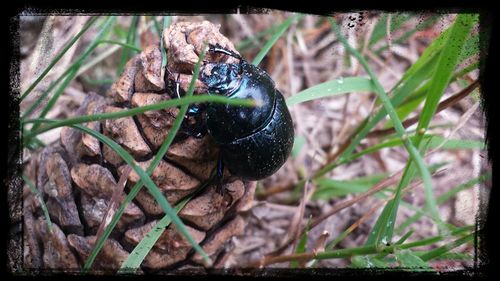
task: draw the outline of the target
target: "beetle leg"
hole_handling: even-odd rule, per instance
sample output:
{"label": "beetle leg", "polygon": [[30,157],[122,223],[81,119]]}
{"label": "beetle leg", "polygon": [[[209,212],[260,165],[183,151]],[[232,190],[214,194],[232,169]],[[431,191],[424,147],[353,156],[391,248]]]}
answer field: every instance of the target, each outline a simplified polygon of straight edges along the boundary
{"label": "beetle leg", "polygon": [[[215,175],[216,192],[222,196],[224,196],[228,193],[232,193],[235,191],[225,188],[223,184],[224,172],[224,166],[222,158],[223,157],[219,154],[218,160],[217,161],[217,165],[214,177]],[[232,204],[232,196],[230,196],[229,195],[230,199],[229,205]]]}
{"label": "beetle leg", "polygon": [[224,169],[224,165],[222,159],[223,158],[219,155],[217,162],[216,170],[215,172],[215,176],[216,192],[223,196],[225,189],[223,185]]}

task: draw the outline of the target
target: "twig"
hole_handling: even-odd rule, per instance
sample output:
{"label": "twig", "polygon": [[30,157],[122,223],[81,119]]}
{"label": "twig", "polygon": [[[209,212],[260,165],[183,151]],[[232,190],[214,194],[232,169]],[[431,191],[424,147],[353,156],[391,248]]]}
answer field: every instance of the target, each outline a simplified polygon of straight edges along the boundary
{"label": "twig", "polygon": [[391,30],[391,26],[392,14],[388,14],[387,18],[386,29],[386,33],[387,45],[389,50],[392,51],[392,41]]}
{"label": "twig", "polygon": [[[439,104],[437,109],[436,114],[445,109],[455,104],[462,99],[470,94],[473,90],[479,86],[479,82],[480,81],[476,80],[466,88],[454,95],[443,101]],[[385,129],[373,131],[367,134],[367,138],[380,137],[396,132],[394,128]],[[402,123],[405,128],[407,128],[417,123],[420,119],[420,115],[415,116],[406,120]]]}
{"label": "twig", "polygon": [[281,254],[285,250],[291,245],[295,244],[296,242],[302,234],[303,231],[299,231],[300,226],[304,215],[305,207],[306,203],[310,198],[314,190],[309,188],[309,181],[306,181],[303,192],[303,197],[298,207],[298,209],[290,224],[288,231],[287,230],[288,235],[287,239],[283,242],[281,246],[271,252],[266,254],[265,256],[275,256]]}

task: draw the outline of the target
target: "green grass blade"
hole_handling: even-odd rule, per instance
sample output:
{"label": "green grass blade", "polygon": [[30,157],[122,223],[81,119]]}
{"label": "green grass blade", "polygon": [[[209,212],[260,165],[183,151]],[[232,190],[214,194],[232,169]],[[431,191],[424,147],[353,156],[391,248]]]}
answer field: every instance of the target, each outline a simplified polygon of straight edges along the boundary
{"label": "green grass blade", "polygon": [[403,76],[400,81],[403,82],[411,77],[426,64],[432,61],[435,61],[435,59],[440,53],[442,49],[444,44],[448,38],[452,28],[448,28],[448,29],[441,33],[425,50],[416,62],[410,66]]}
{"label": "green grass blade", "polygon": [[[306,227],[304,232],[301,236],[296,248],[294,252],[297,254],[304,253],[306,249],[306,246],[310,228],[311,220],[311,218],[309,218],[307,222]],[[290,264],[290,268],[298,268],[299,266],[299,262],[297,261],[292,261]]]}
{"label": "green grass blade", "polygon": [[370,256],[355,256],[351,258],[351,263],[350,267],[353,268],[388,268],[389,264],[386,262],[380,259]]}
{"label": "green grass blade", "polygon": [[91,17],[89,20],[82,28],[72,39],[54,58],[40,75],[24,92],[21,97],[21,101],[25,99],[38,84],[48,73],[54,66],[66,53],[76,42],[93,24],[97,19],[99,17]]}
{"label": "green grass blade", "polygon": [[[170,216],[166,215],[153,230],[157,229],[155,233],[150,232],[150,237],[146,236],[137,246],[122,265],[122,269],[128,268],[128,270],[133,269],[137,269],[149,252],[165,229],[172,221]],[[167,151],[183,121],[184,117],[188,110],[189,104],[187,104],[182,106],[178,115],[172,127],[157,155],[149,167],[153,167],[151,171],[157,166]],[[183,98],[192,98],[194,90],[195,82],[198,76],[201,65],[205,52],[203,51],[195,68],[192,79],[185,97]],[[188,201],[204,188],[206,184],[202,184],[193,194],[179,203],[176,208],[176,213],[182,209]],[[202,250],[202,257],[209,263],[211,262]],[[165,29],[168,22],[165,17],[163,22]]]}
{"label": "green grass blade", "polygon": [[269,34],[274,33],[278,26],[278,25],[275,24],[268,28],[255,34],[252,36],[241,41],[236,47],[237,50],[241,52],[253,45],[257,45],[258,44],[260,39]]}
{"label": "green grass blade", "polygon": [[[135,43],[139,18],[138,16],[133,16],[129,27],[126,39],[126,44],[129,45],[134,45]],[[119,75],[123,72],[125,65],[130,58],[131,56],[130,51],[127,49],[123,49],[121,55],[120,59],[116,72]]]}
{"label": "green grass blade", "polygon": [[[410,156],[411,161],[415,163],[420,173],[426,189],[432,189],[431,176],[420,153],[409,139],[401,122],[398,117],[390,100],[374,73],[360,53],[350,46],[345,37],[340,32],[338,27],[335,22],[331,20],[332,27],[337,36],[347,50],[355,57],[356,57],[365,70],[369,75],[376,88],[376,92],[383,105],[391,119],[398,135],[401,139]],[[387,226],[389,229],[393,229],[394,225],[394,221],[390,220]],[[381,240],[377,239],[376,244],[381,243]],[[397,208],[393,208],[393,212],[397,212]],[[391,216],[395,221],[395,213]],[[397,202],[395,197],[394,202]],[[382,236],[378,236],[380,239]]]}
{"label": "green grass blade", "polygon": [[[445,90],[448,86],[455,68],[459,61],[459,57],[462,51],[463,46],[474,24],[477,20],[477,16],[469,14],[459,14],[456,19],[442,52],[439,57],[437,67],[431,79],[431,82],[424,107],[421,114],[417,130],[426,130],[435,113],[440,99]],[[416,145],[418,146],[421,141],[421,135],[417,138]]]}
{"label": "green grass blade", "polygon": [[28,186],[30,190],[35,196],[39,202],[44,214],[45,218],[47,222],[48,229],[51,233],[52,231],[52,224],[48,210],[44,201],[42,195],[39,190],[35,187],[34,183],[24,174],[22,174],[22,178],[23,180]]}
{"label": "green grass blade", "polygon": [[[48,95],[62,80],[69,75],[76,75],[75,70],[77,71],[81,66],[84,60],[85,60],[98,44],[101,39],[107,32],[111,27],[112,23],[116,20],[116,17],[112,16],[107,19],[103,28],[83,54],[55,81],[49,85],[49,87],[42,94],[22,115],[21,119],[24,119],[29,116]],[[49,112],[47,111],[51,108],[44,107],[44,112]],[[44,116],[39,117],[45,117]]]}
{"label": "green grass blade", "polygon": [[476,232],[474,232],[456,240],[445,245],[430,251],[419,256],[424,261],[428,261],[436,258],[463,244],[473,241],[475,233]]}
{"label": "green grass blade", "polygon": [[[473,187],[475,185],[488,180],[491,178],[491,173],[486,173],[469,181],[465,183],[459,185],[451,189],[440,196],[436,200],[436,204],[440,205],[444,203],[453,197],[458,193],[463,190]],[[421,218],[425,214],[425,210],[417,210],[415,214],[407,219],[399,225],[396,231],[400,233],[405,229]]]}
{"label": "green grass blade", "polygon": [[141,48],[138,47],[134,45],[117,41],[111,40],[100,40],[98,43],[98,45],[103,44],[107,44],[118,45],[125,48],[135,51],[140,52],[142,51]]}
{"label": "green grass blade", "polygon": [[[400,181],[395,192],[395,197],[387,203],[369,235],[366,242],[366,245],[373,244],[377,245],[391,243],[394,229],[394,226],[398,210],[402,195],[402,190],[409,185],[416,173],[416,164],[409,160],[404,170]],[[442,224],[440,217],[436,216],[435,218],[438,223]],[[427,146],[430,142],[429,140],[426,142]],[[421,173],[423,180],[425,175]],[[425,149],[421,149],[422,153]],[[425,180],[424,185],[425,187]]]}
{"label": "green grass blade", "polygon": [[[132,251],[127,258],[122,264],[119,270],[119,273],[134,273],[138,269],[145,258],[150,251],[158,240],[162,234],[171,223],[172,221],[169,215],[165,215],[145,236],[136,246]],[[175,213],[178,214],[193,197],[206,187],[204,183],[193,193],[179,202],[174,209]]]}
{"label": "green grass blade", "polygon": [[[444,253],[434,258],[433,260],[459,260],[470,261],[474,259],[474,256],[470,254],[462,253],[457,253],[447,252],[449,253]],[[414,253],[418,256],[424,255],[427,251],[414,251]]]}
{"label": "green grass blade", "polygon": [[[151,20],[152,20],[154,24],[153,25],[158,37],[158,38],[162,38],[163,29],[161,27],[155,15],[153,15],[152,17],[151,15]],[[162,44],[161,41],[160,44]]]}
{"label": "green grass blade", "polygon": [[[423,30],[432,26],[442,17],[439,15],[432,15],[425,20],[420,22],[413,28],[407,31],[402,35],[393,41],[393,44],[399,44],[404,43],[414,34],[418,31]],[[375,54],[380,55],[381,52],[387,49],[388,49],[388,45],[386,44],[375,51]]]}
{"label": "green grass blade", "polygon": [[[313,176],[315,177],[319,177],[327,173],[335,167],[337,166],[337,162],[343,161],[350,156],[359,144],[372,129],[387,115],[387,112],[383,106],[377,113],[371,115],[354,130],[356,133],[349,145],[339,157],[337,161],[331,162],[326,165]],[[429,77],[436,64],[436,60],[429,60],[416,70],[413,76],[410,76],[404,83],[400,83],[394,90],[394,94],[390,102],[395,106],[399,106],[409,94]]]}
{"label": "green grass blade", "polygon": [[[173,99],[164,101],[154,104],[115,112],[81,116],[63,120],[53,120],[48,124],[33,132],[29,133],[24,136],[24,140],[28,140],[35,136],[55,128],[77,124],[83,123],[131,116],[146,112],[146,111],[159,110],[171,107],[188,105],[194,103],[212,102],[238,106],[256,106],[255,101],[251,99],[232,99],[227,97],[215,95],[207,95],[185,96],[178,99]],[[21,121],[22,124],[35,123],[46,123],[46,119],[38,119],[38,118]]]}
{"label": "green grass blade", "polygon": [[[405,119],[411,113],[415,111],[420,104],[424,101],[430,85],[431,80],[427,82],[415,91],[407,98],[406,102],[399,106],[396,110],[398,115],[401,119]],[[475,62],[454,73],[451,81],[455,81],[466,74],[474,70],[479,68],[479,62]],[[389,128],[392,127],[392,123],[389,119],[385,128]],[[463,88],[467,88],[467,85],[464,85]],[[468,57],[464,58],[467,59]]]}
{"label": "green grass blade", "polygon": [[[387,36],[387,14],[384,14],[377,23],[373,31],[369,43],[369,47],[375,44],[383,38]],[[411,19],[411,15],[398,13],[399,14],[391,14],[392,18],[391,17],[391,22],[390,31],[393,32],[400,28],[404,24]]]}
{"label": "green grass blade", "polygon": [[412,270],[413,271],[434,271],[430,265],[412,252],[411,250],[407,249],[399,251],[398,250],[395,254],[395,258],[396,257],[401,267]]}
{"label": "green grass blade", "polygon": [[399,245],[400,245],[404,243],[414,232],[414,231],[415,230],[411,229],[406,233],[394,244]]}
{"label": "green grass blade", "polygon": [[321,98],[343,94],[353,92],[368,93],[375,92],[375,88],[371,80],[363,77],[347,77],[349,78],[344,78],[326,82],[319,84],[304,90],[286,99],[287,107],[295,106],[294,105],[305,102]]}
{"label": "green grass blade", "polygon": [[[394,244],[389,246],[379,247],[372,245],[330,251],[321,252],[316,255],[315,259],[319,260],[326,259],[332,259],[345,258],[359,255],[380,254],[387,254],[392,252],[396,249],[407,249],[424,246],[431,245],[440,241],[441,241],[447,237],[439,235],[437,236],[431,237],[420,240],[399,245]],[[452,232],[451,235],[458,235],[464,232],[473,230],[475,226],[467,226],[458,229]],[[420,256],[422,260],[426,261],[429,260]],[[434,252],[431,258],[437,257]],[[470,240],[464,241],[466,242]]]}
{"label": "green grass blade", "polygon": [[259,64],[272,47],[288,28],[291,24],[303,17],[303,15],[299,14],[290,17],[283,22],[277,29],[273,36],[271,38],[262,48],[256,56],[252,62],[253,65],[258,66]]}
{"label": "green grass blade", "polygon": [[[417,108],[425,99],[428,93],[432,80],[427,82],[413,93],[409,96],[407,102],[402,105],[397,109],[398,115],[401,119],[406,118],[410,113],[414,112]],[[474,35],[465,42],[459,57],[459,62],[462,62],[479,53],[479,35]],[[475,62],[461,70],[454,73],[450,81],[454,81],[466,74],[479,67],[479,63]],[[392,124],[390,120],[388,120],[386,127],[392,127]]]}
{"label": "green grass blade", "polygon": [[[162,58],[162,62],[161,64],[162,70],[167,64],[167,55],[166,50],[164,47],[164,39],[163,32],[160,32],[160,46]],[[163,19],[163,29],[161,30],[164,30],[168,28],[171,22],[171,17],[169,16],[164,16]]]}
{"label": "green grass blade", "polygon": [[[445,142],[442,147],[442,149],[454,150],[457,149],[485,149],[485,144],[481,141],[470,140],[454,139],[446,139],[442,136],[425,134],[424,140],[430,140],[429,144],[429,148],[433,148],[438,147],[444,140]],[[332,168],[349,163],[365,155],[370,154],[385,148],[397,147],[403,145],[403,143],[401,139],[397,137],[386,140],[385,142],[374,145],[359,152],[351,155],[347,158],[345,158],[341,161],[337,162]],[[416,136],[409,137],[412,142],[415,142]]]}
{"label": "green grass blade", "polygon": [[294,142],[291,153],[291,157],[294,159],[299,155],[302,150],[302,149],[306,143],[306,138],[303,136],[295,136],[294,138]]}
{"label": "green grass blade", "polygon": [[[431,82],[424,107],[420,115],[420,119],[418,124],[415,145],[419,148],[424,135],[417,132],[426,131],[436,111],[440,99],[449,83],[466,39],[470,32],[474,23],[478,20],[476,16],[468,14],[459,14],[456,19],[453,25],[449,36],[439,57],[437,67],[431,79]],[[435,217],[439,217],[439,214],[431,186],[424,185],[424,192],[426,200],[426,205],[429,210]]]}
{"label": "green grass blade", "polygon": [[359,193],[364,192],[371,188],[374,185],[379,182],[387,176],[387,173],[382,173],[360,178],[354,180],[344,181],[335,180],[327,178],[320,178],[313,181],[317,187],[311,198],[313,200],[323,199],[326,200],[344,196],[348,194]]}

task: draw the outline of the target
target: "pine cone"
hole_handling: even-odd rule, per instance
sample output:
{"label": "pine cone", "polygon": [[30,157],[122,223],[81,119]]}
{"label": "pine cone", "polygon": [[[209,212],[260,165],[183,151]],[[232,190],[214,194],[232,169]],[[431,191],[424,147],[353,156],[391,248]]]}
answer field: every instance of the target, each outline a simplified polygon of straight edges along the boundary
{"label": "pine cone", "polygon": [[[40,204],[25,185],[24,189],[24,268],[72,271],[79,271],[93,248],[98,228],[102,223],[118,181],[128,167],[121,157],[108,147],[89,135],[72,128],[63,128],[59,142],[45,148],[35,156],[25,168],[25,172],[36,185],[46,203],[53,224],[53,231],[49,232]],[[119,80],[114,83],[105,97],[91,92],[76,112],[76,116],[119,111],[155,103],[172,98],[168,93],[164,78],[165,73],[170,73],[169,80],[179,79],[182,88],[186,90],[191,79],[193,70],[204,43],[217,44],[236,52],[232,43],[218,32],[219,27],[205,21],[200,23],[176,23],[164,32],[164,45],[167,50],[169,72],[161,68],[161,53],[159,45],[149,46],[129,61]],[[244,221],[240,214],[251,206],[256,184],[231,177],[226,169],[223,187],[231,191],[223,195],[217,194],[215,186],[208,186],[178,213],[194,239],[198,242],[214,262],[220,260],[232,237],[243,233]],[[191,193],[208,180],[216,165],[217,148],[208,135],[201,138],[187,137],[177,138],[150,177],[172,206]],[[168,108],[160,111],[148,111],[140,115],[84,124],[89,128],[98,131],[111,138],[131,154],[143,169],[147,168],[170,130],[179,108]],[[116,271],[134,248],[164,214],[162,209],[144,186],[127,208],[94,263],[92,270]],[[142,269],[167,269],[178,268],[184,265],[201,266],[203,261],[172,223],[161,236],[141,265]],[[141,178],[133,171],[127,175],[127,185],[120,198],[124,198],[131,187]],[[206,61],[229,61],[233,59],[207,53]],[[205,91],[204,84],[197,80],[195,94]]]}

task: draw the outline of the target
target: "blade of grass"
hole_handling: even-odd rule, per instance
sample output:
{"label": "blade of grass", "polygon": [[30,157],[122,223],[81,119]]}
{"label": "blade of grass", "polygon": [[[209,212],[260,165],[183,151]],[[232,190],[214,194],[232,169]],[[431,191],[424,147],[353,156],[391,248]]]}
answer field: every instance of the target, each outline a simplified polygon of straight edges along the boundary
{"label": "blade of grass", "polygon": [[[129,45],[135,45],[136,36],[137,32],[137,28],[139,20],[139,16],[133,16],[129,27],[126,39],[126,44]],[[120,60],[118,66],[116,70],[117,75],[120,75],[123,71],[125,65],[130,58],[131,57],[130,53],[128,49],[123,49],[121,55]]]}
{"label": "blade of grass", "polygon": [[[395,40],[394,40],[393,44],[399,44],[403,43],[418,31],[423,30],[435,24],[441,17],[440,15],[433,15],[422,21],[421,21],[413,28],[407,31],[402,35]],[[380,53],[388,48],[388,45],[386,44],[375,51],[375,54],[380,55]]]}
{"label": "blade of grass", "polygon": [[[48,124],[33,132],[23,135],[24,139],[28,140],[42,133],[46,132],[55,128],[77,124],[102,120],[118,118],[136,115],[148,111],[165,109],[171,107],[188,105],[194,103],[212,102],[238,106],[257,106],[254,99],[238,99],[230,98],[218,95],[211,95],[207,94],[205,95],[187,96],[187,95],[178,99],[172,99],[149,105],[116,112],[81,116],[63,120],[53,120]],[[46,123],[46,119],[35,118],[21,121],[22,124],[35,123]]]}
{"label": "blade of grass", "polygon": [[[378,151],[382,149],[400,146],[403,144],[401,138],[395,137],[385,141],[385,142],[374,145],[359,152],[351,155],[347,158],[345,158],[341,161],[336,162],[332,169],[345,164],[350,163],[355,160],[365,155]],[[444,149],[454,150],[455,149],[484,149],[485,147],[484,142],[471,140],[449,139],[445,143],[442,147]],[[425,134],[424,139],[426,140],[430,140],[429,144],[429,148],[434,148],[440,145],[442,141],[446,141],[444,137],[436,135]],[[416,137],[414,136],[409,137],[411,141],[414,141]]]}
{"label": "blade of grass", "polygon": [[275,24],[265,30],[259,32],[250,37],[243,40],[236,46],[236,49],[241,52],[243,51],[252,45],[255,45],[259,43],[259,39],[260,39],[269,34],[273,33],[277,29],[278,25]]}
{"label": "blade of grass", "polygon": [[[449,28],[445,34],[441,34],[424,52],[420,57],[405,73],[403,77],[393,88],[394,95],[391,99],[391,103],[395,106],[401,104],[408,95],[430,76],[438,62],[434,58],[439,51],[442,45],[438,44],[438,42],[442,42],[449,32]],[[387,112],[383,106],[376,114],[372,114],[368,117],[356,128],[344,147],[341,146],[341,150],[334,157],[332,161],[330,161],[314,174],[314,178],[322,176],[327,173],[337,165],[335,159],[342,161],[344,157],[348,157],[365,137],[372,128],[386,116]]]}
{"label": "blade of grass", "polygon": [[[167,228],[173,220],[166,214],[136,246],[123,263],[119,269],[119,273],[128,272],[135,272],[152,248],[166,228]],[[167,63],[167,56],[165,48],[163,46],[163,33],[159,29],[160,45],[162,60],[161,68],[163,69]],[[178,203],[175,209],[176,214],[183,208],[191,198],[204,188],[202,184],[199,189],[192,194]],[[176,132],[179,126],[180,122],[184,117],[187,111],[183,108],[181,108],[181,112],[174,122],[175,131]],[[167,137],[162,146],[167,143],[167,148],[169,145],[169,137]],[[163,24],[164,28],[162,30],[166,28],[166,21],[164,16]],[[162,159],[164,153],[160,153],[161,157],[156,160]],[[155,167],[156,163],[150,166]],[[156,20],[153,16],[156,25],[157,24]],[[175,133],[171,133],[174,137]],[[188,95],[192,97],[192,94]]]}
{"label": "blade of grass", "polygon": [[101,40],[97,43],[100,44],[107,44],[118,45],[127,49],[129,49],[135,51],[140,52],[142,51],[141,48],[138,47],[134,45],[128,43],[118,42],[120,41],[108,40]]}
{"label": "blade of grass", "polygon": [[[439,58],[437,67],[432,77],[424,107],[420,116],[420,120],[416,131],[427,130],[431,120],[433,117],[438,105],[439,101],[450,81],[454,70],[459,61],[459,57],[466,39],[470,32],[474,24],[477,20],[477,16],[469,14],[459,14],[456,19],[452,27],[450,35]],[[420,145],[422,137],[422,134],[417,134],[416,146]]]}
{"label": "blade of grass", "polygon": [[[401,122],[398,117],[390,100],[374,73],[360,53],[349,45],[346,38],[341,34],[338,26],[331,18],[330,20],[333,29],[338,38],[343,44],[346,49],[358,60],[370,77],[376,88],[377,95],[383,104],[395,127],[397,134],[401,139],[410,156],[411,162],[415,163],[421,175],[426,190],[431,190],[432,188],[431,176],[420,153],[409,139]],[[392,224],[388,226],[391,230],[394,226],[394,221],[387,221]],[[376,244],[383,242],[379,239],[381,236],[377,237]],[[439,213],[435,216],[439,218]],[[396,202],[397,196],[394,202]],[[432,202],[428,203],[432,205]],[[395,214],[393,216],[395,220]]]}
{"label": "blade of grass", "polygon": [[[387,32],[386,33],[387,27],[387,14],[386,14],[382,16],[382,17],[377,23],[372,33],[372,35],[369,42],[369,46],[371,46],[375,44],[379,41],[386,36]],[[392,18],[391,22],[390,31],[393,32],[397,30],[398,29],[409,20],[411,19],[411,16],[407,14],[403,14],[399,13],[397,14],[391,14]]]}
{"label": "blade of grass", "polygon": [[[160,32],[160,46],[162,57],[162,61],[161,65],[162,69],[166,67],[168,60],[167,62],[167,57],[166,50],[164,47],[164,39],[163,32]],[[163,19],[163,30],[167,29],[170,24],[171,20],[171,17],[169,16],[164,16]]]}
{"label": "blade of grass", "polygon": [[396,251],[395,254],[394,254],[396,258],[401,266],[402,267],[409,269],[413,271],[435,271],[428,263],[423,260],[418,256],[408,249],[404,249],[406,250]]}
{"label": "blade of grass", "polygon": [[[136,246],[130,253],[127,258],[122,264],[119,270],[119,273],[135,273],[147,255],[163,233],[170,224],[171,224],[172,220],[169,215],[165,215],[145,236]],[[207,182],[199,186],[196,191],[182,200],[175,206],[174,210],[177,215],[192,198],[205,188],[208,183]]]}
{"label": "blade of grass", "polygon": [[[461,235],[465,232],[474,230],[474,226],[466,226],[464,227],[456,228],[449,233],[449,235],[443,236],[445,235],[440,235],[428,238],[423,239],[423,240],[411,242],[405,244],[399,243],[394,244],[396,245],[400,245],[398,249],[406,249],[420,247],[430,245],[442,241],[450,236],[454,235],[455,236]],[[377,255],[378,258],[382,258],[388,254],[386,253],[381,253]]]}
{"label": "blade of grass", "polygon": [[52,232],[52,224],[48,210],[44,201],[42,195],[39,190],[35,187],[34,183],[24,174],[22,174],[22,178],[23,180],[28,186],[30,190],[35,196],[39,202],[44,214],[45,218],[46,219],[49,232]]}
{"label": "blade of grass", "polygon": [[[405,73],[403,77],[393,88],[393,96],[391,99],[391,103],[395,106],[397,106],[403,102],[406,97],[410,95],[413,91],[433,73],[437,62],[436,58],[449,34],[451,28],[449,28],[444,32],[428,46],[421,56]],[[355,130],[347,142],[342,145],[337,155],[334,155],[333,159],[318,171],[316,172],[315,177],[319,177],[327,173],[336,166],[335,159],[342,161],[342,158],[351,154],[372,128],[385,117],[386,113],[385,109],[383,106],[376,114],[372,114],[363,121]],[[298,187],[303,183],[300,183],[296,185]]]}
{"label": "blade of grass", "polygon": [[348,267],[355,268],[388,268],[389,264],[384,261],[374,257],[368,256],[364,255],[366,256],[356,256],[352,257],[351,261],[351,265]]}
{"label": "blade of grass", "polygon": [[388,173],[382,173],[380,174],[375,174],[370,176],[359,178],[354,180],[344,181],[335,180],[327,178],[320,178],[314,181],[315,185],[317,188],[313,194],[312,197],[313,200],[322,199],[326,200],[347,195],[347,194],[364,192],[366,191],[386,177]]}
{"label": "blade of grass", "polygon": [[[422,144],[423,136],[421,129],[426,130],[433,116],[439,100],[440,96],[448,84],[453,70],[457,62],[460,51],[466,37],[469,33],[473,23],[473,18],[467,15],[465,19],[462,13],[457,18],[452,28],[438,59],[438,64],[431,81],[438,77],[438,87],[433,91],[440,94],[436,102],[435,97],[431,98],[432,102],[429,109],[422,113],[424,126],[417,128],[415,146],[419,147],[422,153],[425,152],[425,148]],[[378,244],[381,240],[390,240],[392,237],[397,208],[401,199],[400,190],[409,183],[414,173],[414,164],[420,165],[417,161],[415,164],[414,159],[409,159],[403,177],[396,192],[398,196],[388,204],[377,221],[374,227],[375,231],[371,232],[367,240],[367,244],[374,243]],[[436,221],[441,231],[446,231],[444,224],[440,218],[435,199],[433,195],[432,188],[430,184],[424,184],[424,192],[426,200],[426,207],[431,213],[433,217],[439,219]],[[429,95],[426,100],[426,104],[430,97]],[[424,174],[422,174],[424,181],[425,182]],[[398,126],[393,120],[394,125]],[[455,54],[449,54],[450,51]],[[430,182],[430,176],[427,180]]]}
{"label": "blade of grass", "polygon": [[414,231],[415,230],[411,229],[406,233],[394,244],[399,245],[400,245],[404,243],[414,232]]}
{"label": "blade of grass", "polygon": [[258,66],[259,64],[268,52],[272,47],[288,28],[291,24],[303,17],[302,13],[292,16],[287,19],[280,25],[278,27],[273,35],[270,40],[266,42],[266,43],[259,52],[256,56],[252,62],[253,65]]}
{"label": "blade of grass", "polygon": [[[77,76],[78,76],[85,72],[111,55],[115,52],[119,50],[122,46],[118,45],[115,45],[105,50],[94,57],[87,62],[87,63],[83,64],[77,74]],[[146,30],[150,28],[154,22],[148,22],[144,30]]]}
{"label": "blade of grass", "polygon": [[[157,33],[158,37],[158,38],[162,38],[163,30],[160,25],[154,14],[152,17],[151,15],[151,18],[154,24],[153,25]],[[160,43],[162,44],[161,41]]]}
{"label": "blade of grass", "polygon": [[[453,197],[458,193],[463,190],[473,187],[475,185],[490,179],[491,177],[491,173],[486,173],[465,183],[459,185],[451,189],[437,198],[436,201],[437,204],[440,205],[444,203]],[[400,225],[395,231],[401,233],[401,232],[423,216],[426,213],[418,209],[415,214],[404,221]]]}
{"label": "blade of grass", "polygon": [[[408,159],[408,162],[404,169],[401,179],[396,189],[394,199],[393,199],[387,203],[372,229],[366,241],[365,245],[375,244],[375,245],[391,243],[394,229],[394,225],[402,195],[402,192],[405,187],[409,185],[416,173],[416,164]],[[439,225],[443,223],[438,215],[436,219]],[[426,144],[429,144],[430,140],[428,140]],[[422,153],[425,149],[421,149]]]}
{"label": "blade of grass", "polygon": [[[98,44],[101,39],[107,32],[110,28],[112,24],[116,19],[116,17],[112,16],[107,18],[104,26],[90,45],[82,55],[55,81],[49,85],[49,87],[42,94],[22,115],[21,119],[27,118],[38,106],[58,84],[69,75],[76,75],[75,68],[76,72],[83,62],[85,60]],[[44,111],[48,111],[47,105],[44,109]],[[45,116],[40,115],[41,118]]]}
{"label": "blade of grass", "polygon": [[287,106],[290,107],[300,103],[331,96],[333,96],[353,92],[368,93],[375,92],[375,88],[371,80],[363,77],[347,77],[349,78],[344,78],[326,82],[319,84],[304,90],[286,99]]}
{"label": "blade of grass", "polygon": [[[306,249],[307,239],[308,239],[309,231],[311,223],[311,218],[309,218],[307,223],[306,225],[306,229],[302,235],[301,236],[296,248],[294,252],[297,253],[304,253]],[[295,261],[292,261],[290,264],[290,268],[299,268],[299,262]]]}
{"label": "blade of grass", "polygon": [[[398,108],[397,109],[398,115],[401,119],[405,119],[410,113],[414,112],[417,107],[421,104],[427,95],[431,84],[432,80],[428,81],[422,86],[409,96],[407,101]],[[473,55],[478,53],[478,45],[479,35],[474,35],[468,40],[466,42],[460,54],[459,61],[461,62],[469,58]],[[451,78],[450,82],[454,81],[466,74],[474,70],[479,68],[479,62],[475,62],[460,70],[454,73]],[[390,120],[388,120],[386,128],[392,127],[392,124]]]}
{"label": "blade of grass", "polygon": [[48,73],[54,66],[66,53],[76,42],[94,23],[98,17],[91,17],[89,20],[82,28],[72,39],[54,58],[40,75],[29,87],[25,90],[20,99],[21,101],[25,99],[38,84]]}
{"label": "blade of grass", "polygon": [[[469,261],[474,259],[474,256],[470,254],[462,253],[444,253],[432,259],[435,260],[469,260]],[[418,256],[424,255],[428,251],[414,251],[414,253]]]}
{"label": "blade of grass", "polygon": [[[379,122],[387,115],[386,111],[383,106],[376,114],[372,114],[359,125],[349,139],[345,149],[339,153],[338,161],[342,161],[349,156],[372,129]],[[395,106],[398,106],[405,98],[408,95],[430,75],[430,73],[436,64],[436,60],[430,60],[425,63],[419,69],[415,71],[415,74],[407,79],[404,83],[400,83],[399,86],[394,89],[394,95],[391,99],[391,103]],[[324,175],[333,169],[337,165],[336,161],[331,161],[315,173],[314,177],[319,177]]]}
{"label": "blade of grass", "polygon": [[[442,241],[442,240],[447,237],[440,235],[432,237],[413,242],[406,243],[401,245],[393,245],[377,248],[375,245],[358,247],[347,249],[338,250],[329,252],[319,253],[316,258],[320,259],[337,258],[342,258],[351,256],[356,255],[364,254],[389,253],[396,249],[407,249],[429,245]],[[438,256],[437,253],[440,253],[444,250],[440,250],[433,253],[427,253],[427,256],[421,256],[420,258],[425,261]],[[451,234],[456,235],[465,231],[469,231],[473,229],[472,225],[459,229]],[[466,236],[466,238],[474,234],[472,233]],[[455,243],[451,243],[451,245],[457,244],[456,241]],[[463,244],[469,240],[462,242]],[[460,243],[461,242],[463,238],[460,239]]]}
{"label": "blade of grass", "polygon": [[436,258],[463,244],[469,242],[473,241],[475,233],[476,232],[473,232],[465,236],[447,244],[423,254],[419,257],[424,261],[428,261]]}
{"label": "blade of grass", "polygon": [[303,136],[299,135],[294,137],[294,143],[292,147],[291,155],[292,159],[295,159],[299,154],[306,143],[306,138]]}
{"label": "blade of grass", "polygon": [[[378,254],[388,254],[393,252],[397,249],[407,249],[424,246],[431,245],[440,241],[441,241],[447,237],[439,235],[436,236],[420,240],[399,245],[392,245],[380,247],[373,245],[344,249],[332,251],[328,251],[317,253],[309,253],[295,254],[284,256],[271,257],[264,260],[249,262],[245,267],[254,267],[265,266],[276,263],[286,262],[294,260],[308,261],[314,259],[319,260],[344,258],[361,255]],[[452,235],[457,235],[463,232],[473,230],[475,226],[467,226],[458,229],[450,233]]]}
{"label": "blade of grass", "polygon": [[[474,15],[466,14],[459,14],[456,19],[453,25],[448,38],[438,59],[438,64],[434,73],[431,79],[431,83],[424,107],[421,113],[416,135],[415,146],[423,148],[422,146],[423,134],[420,132],[427,130],[431,120],[434,116],[440,99],[451,79],[454,69],[458,62],[460,53],[468,35],[469,35],[473,25],[477,19]],[[424,192],[426,200],[426,207],[434,217],[439,218],[439,213],[431,186],[424,186]],[[410,167],[411,160],[408,164]]]}

